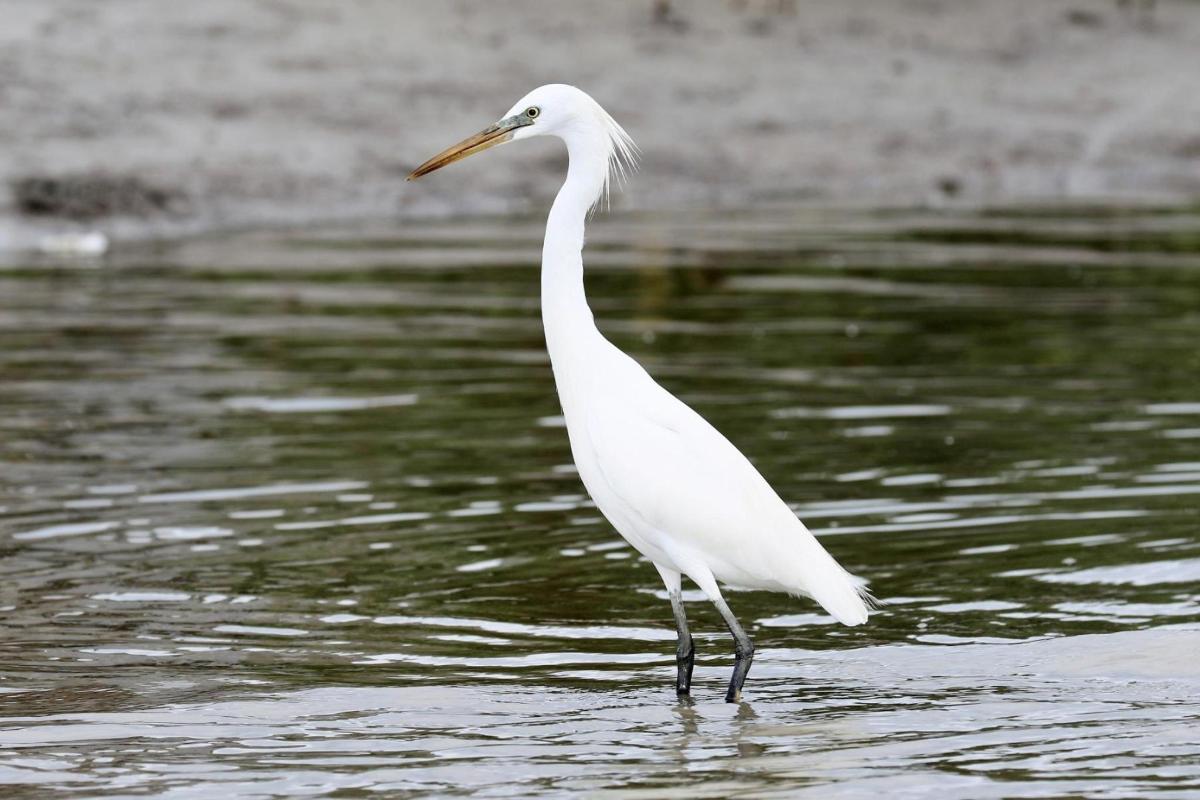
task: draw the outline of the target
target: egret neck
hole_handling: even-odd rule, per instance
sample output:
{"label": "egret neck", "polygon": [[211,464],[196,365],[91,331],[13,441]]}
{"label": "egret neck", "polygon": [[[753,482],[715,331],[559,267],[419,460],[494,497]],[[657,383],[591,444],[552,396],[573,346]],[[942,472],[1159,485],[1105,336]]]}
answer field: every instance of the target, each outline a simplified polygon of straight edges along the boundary
{"label": "egret neck", "polygon": [[589,369],[588,353],[603,341],[585,296],[582,255],[586,216],[603,192],[608,172],[608,146],[602,130],[590,130],[578,125],[563,136],[567,146],[569,162],[567,179],[559,191],[549,213],[543,249],[541,273],[542,314],[548,351],[565,415],[573,412],[572,387],[578,384],[578,371]]}

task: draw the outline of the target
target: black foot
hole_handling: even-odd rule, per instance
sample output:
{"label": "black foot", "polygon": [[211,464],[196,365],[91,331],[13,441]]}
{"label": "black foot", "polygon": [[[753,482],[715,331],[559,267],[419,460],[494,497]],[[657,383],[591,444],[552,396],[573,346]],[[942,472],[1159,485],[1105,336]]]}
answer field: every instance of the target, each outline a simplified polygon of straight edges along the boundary
{"label": "black foot", "polygon": [[740,703],[742,699],[741,691],[753,660],[754,648],[747,638],[745,646],[738,646],[735,651],[735,664],[728,691],[725,699],[727,703]]}
{"label": "black foot", "polygon": [[689,636],[686,647],[681,644],[677,651],[677,674],[676,691],[679,696],[689,696],[694,664],[694,657],[695,651],[693,638]]}

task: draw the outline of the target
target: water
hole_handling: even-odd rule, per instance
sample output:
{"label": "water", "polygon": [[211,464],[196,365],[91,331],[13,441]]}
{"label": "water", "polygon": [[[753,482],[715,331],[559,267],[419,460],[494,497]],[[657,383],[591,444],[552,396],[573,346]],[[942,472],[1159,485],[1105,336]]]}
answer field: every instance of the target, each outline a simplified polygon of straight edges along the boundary
{"label": "water", "polygon": [[0,784],[6,797],[591,796],[638,797],[1196,797],[1200,784],[1200,217],[1184,212],[1085,209],[978,215],[774,211],[750,215],[599,218],[590,231],[589,291],[602,329],[741,446],[844,564],[891,603],[864,628],[841,629],[806,601],[738,592],[729,598],[760,648],[741,707],[722,703],[732,645],[707,603],[689,604],[699,651],[692,706],[674,701],[671,613],[654,570],[623,544],[587,500],[571,465],[536,314],[540,222],[502,220],[223,237],[126,249],[101,262],[6,261],[0,271],[0,609]]}

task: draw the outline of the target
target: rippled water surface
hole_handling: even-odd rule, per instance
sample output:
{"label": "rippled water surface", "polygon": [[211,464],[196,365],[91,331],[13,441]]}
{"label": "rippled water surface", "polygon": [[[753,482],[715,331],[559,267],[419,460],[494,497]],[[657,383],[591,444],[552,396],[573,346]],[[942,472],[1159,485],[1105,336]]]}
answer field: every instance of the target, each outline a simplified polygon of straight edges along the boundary
{"label": "rippled water surface", "polygon": [[718,616],[695,592],[687,596],[699,650],[693,705],[673,698],[674,629],[659,579],[590,506],[571,464],[537,317],[540,222],[505,220],[237,236],[120,250],[101,263],[9,259],[0,268],[0,786],[3,797],[591,796],[644,797],[1200,797],[1200,217],[1183,213],[1090,210],[980,215],[777,212],[740,216],[599,218],[589,236],[589,290],[602,330],[738,443],[837,557],[890,603],[863,628],[841,629],[809,602],[756,592],[729,596],[760,648],[742,706],[721,703],[732,656]]}

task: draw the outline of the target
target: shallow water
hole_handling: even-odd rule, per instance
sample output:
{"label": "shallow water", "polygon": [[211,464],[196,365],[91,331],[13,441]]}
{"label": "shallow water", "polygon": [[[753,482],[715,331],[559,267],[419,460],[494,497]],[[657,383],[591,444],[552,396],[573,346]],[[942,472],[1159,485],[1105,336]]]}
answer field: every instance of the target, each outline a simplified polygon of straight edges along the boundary
{"label": "shallow water", "polygon": [[753,592],[729,597],[760,648],[741,707],[721,703],[732,647],[707,603],[688,605],[699,647],[693,705],[675,702],[672,617],[656,573],[617,538],[586,499],[571,464],[536,314],[540,222],[503,220],[235,236],[131,248],[100,262],[6,261],[0,268],[0,782],[4,796],[205,797],[387,796],[848,797],[1200,797],[1200,217],[1183,212],[1081,209],[980,215],[776,211],[751,215],[599,218],[589,236],[589,291],[602,329],[741,446],[845,566],[867,578],[887,606],[863,628],[841,629],[809,602]]}

